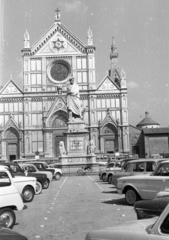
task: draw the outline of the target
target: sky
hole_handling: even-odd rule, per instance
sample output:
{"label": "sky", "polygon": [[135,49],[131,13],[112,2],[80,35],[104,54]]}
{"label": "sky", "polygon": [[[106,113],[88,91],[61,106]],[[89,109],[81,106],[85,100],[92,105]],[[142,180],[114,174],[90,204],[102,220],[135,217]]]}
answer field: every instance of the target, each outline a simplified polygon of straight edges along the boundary
{"label": "sky", "polygon": [[90,26],[93,33],[93,39],[96,50],[95,56],[96,60],[96,77],[98,85],[105,76],[107,71],[110,67],[110,53],[112,38],[114,36],[118,54],[119,52],[118,63],[119,67],[124,69],[127,79],[129,120],[129,124],[136,126],[145,116],[145,111],[149,111],[149,116],[163,127],[169,126],[169,0],[56,0],[0,0],[0,86],[4,86],[11,76],[15,83],[22,87],[22,72],[23,68],[21,51],[23,48],[23,40],[26,29],[29,31],[31,46],[53,25],[54,21],[55,10],[59,8],[61,15],[61,22],[67,28],[84,43],[87,44],[87,32]]}

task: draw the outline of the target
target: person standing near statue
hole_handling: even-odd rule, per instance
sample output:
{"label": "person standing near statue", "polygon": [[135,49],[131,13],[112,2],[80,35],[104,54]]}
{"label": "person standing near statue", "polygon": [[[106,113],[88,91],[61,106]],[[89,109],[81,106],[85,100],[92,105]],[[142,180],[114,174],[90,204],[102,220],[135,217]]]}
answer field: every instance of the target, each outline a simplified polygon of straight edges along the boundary
{"label": "person standing near statue", "polygon": [[69,119],[74,118],[79,118],[83,117],[81,115],[81,106],[80,102],[79,87],[75,82],[75,81],[74,77],[69,78],[70,84],[67,88],[67,106],[69,115]]}

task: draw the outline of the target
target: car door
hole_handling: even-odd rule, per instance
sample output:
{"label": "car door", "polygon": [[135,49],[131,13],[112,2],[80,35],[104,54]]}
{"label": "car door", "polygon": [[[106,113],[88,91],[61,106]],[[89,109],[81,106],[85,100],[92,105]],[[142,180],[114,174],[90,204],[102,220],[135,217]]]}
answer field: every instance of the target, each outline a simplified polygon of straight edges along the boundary
{"label": "car door", "polygon": [[162,162],[152,174],[147,181],[147,188],[149,196],[149,200],[150,199],[154,198],[159,191],[163,191],[165,188],[169,188],[169,163],[167,162]]}

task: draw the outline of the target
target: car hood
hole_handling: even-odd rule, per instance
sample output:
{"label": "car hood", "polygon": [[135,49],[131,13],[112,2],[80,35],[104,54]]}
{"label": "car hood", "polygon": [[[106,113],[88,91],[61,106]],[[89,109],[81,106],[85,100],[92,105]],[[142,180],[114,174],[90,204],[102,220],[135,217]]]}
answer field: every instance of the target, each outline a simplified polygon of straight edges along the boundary
{"label": "car hood", "polygon": [[0,239],[3,240],[7,240],[5,239],[12,240],[28,240],[26,237],[14,231],[7,228],[0,227]]}
{"label": "car hood", "polygon": [[162,198],[157,198],[150,200],[144,200],[136,202],[134,206],[134,209],[138,209],[159,211],[163,211],[166,206],[168,205],[169,201],[169,197],[160,197]]}
{"label": "car hood", "polygon": [[155,222],[158,219],[156,218],[150,218],[152,219],[148,219],[131,221],[121,224],[114,225],[113,227],[108,228],[100,230],[95,230],[88,233],[86,237],[86,240],[98,240],[96,239],[105,240],[119,240],[123,239],[128,240],[136,240],[146,239],[151,229],[151,227]]}
{"label": "car hood", "polygon": [[27,181],[25,182],[30,181],[36,181],[36,178],[34,177],[20,176],[16,176],[13,178],[14,182],[24,182]]}

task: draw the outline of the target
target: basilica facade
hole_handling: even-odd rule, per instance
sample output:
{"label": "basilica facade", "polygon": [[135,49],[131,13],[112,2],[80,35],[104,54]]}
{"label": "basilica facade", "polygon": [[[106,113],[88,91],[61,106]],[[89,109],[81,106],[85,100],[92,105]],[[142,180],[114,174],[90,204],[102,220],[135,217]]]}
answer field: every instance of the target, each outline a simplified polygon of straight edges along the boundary
{"label": "basilica facade", "polygon": [[69,30],[61,23],[60,11],[56,11],[54,22],[52,26],[31,47],[30,42],[30,37],[28,31],[24,34],[24,46],[22,50],[23,64],[23,88],[19,87],[12,78],[1,88],[0,93],[0,158],[10,161],[23,157],[29,158],[33,158],[38,150],[41,157],[50,158],[56,158],[59,153],[59,142],[64,141],[66,146],[65,140],[68,124],[67,97],[67,87],[69,82],[69,78],[73,76],[79,86],[83,119],[85,123],[85,127],[88,132],[88,138],[94,141],[96,148],[96,153],[113,153],[117,151],[124,153],[129,153],[129,130],[128,117],[127,94],[126,76],[124,70],[118,67],[118,54],[113,37],[110,52],[110,65],[105,76],[99,84],[96,78],[95,57],[95,47],[93,44],[93,35],[90,28],[87,33],[87,45],[82,42]]}

